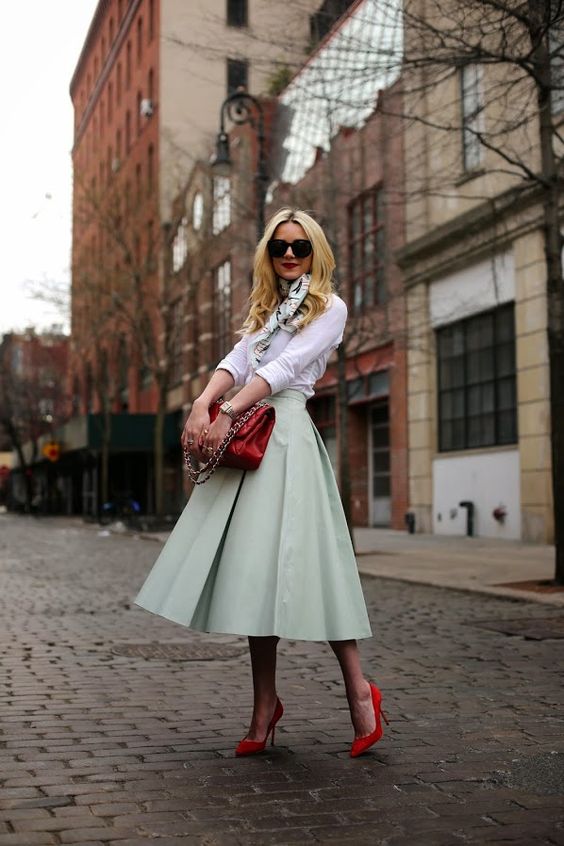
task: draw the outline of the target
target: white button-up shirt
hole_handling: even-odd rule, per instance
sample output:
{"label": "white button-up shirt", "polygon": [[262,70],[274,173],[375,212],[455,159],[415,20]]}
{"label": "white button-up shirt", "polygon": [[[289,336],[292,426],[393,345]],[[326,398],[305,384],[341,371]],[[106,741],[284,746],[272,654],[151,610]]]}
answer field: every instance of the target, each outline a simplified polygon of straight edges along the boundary
{"label": "white button-up shirt", "polygon": [[347,306],[341,298],[333,294],[326,310],[303,329],[292,334],[281,329],[275,333],[256,370],[252,369],[249,353],[249,342],[257,336],[258,332],[243,336],[233,349],[218,365],[216,369],[227,370],[232,376],[237,387],[248,384],[255,374],[261,376],[270,386],[272,395],[287,388],[301,391],[308,398],[314,394],[313,385],[325,372],[330,354],[341,342],[347,317]]}

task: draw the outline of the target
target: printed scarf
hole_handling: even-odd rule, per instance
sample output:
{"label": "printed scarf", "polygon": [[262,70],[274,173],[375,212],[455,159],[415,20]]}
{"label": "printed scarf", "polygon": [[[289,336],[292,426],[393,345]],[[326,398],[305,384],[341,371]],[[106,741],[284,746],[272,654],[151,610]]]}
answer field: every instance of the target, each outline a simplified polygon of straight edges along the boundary
{"label": "printed scarf", "polygon": [[279,278],[278,283],[285,298],[269,318],[255,339],[250,342],[249,349],[252,368],[257,369],[264,354],[269,347],[272,339],[279,329],[289,333],[296,333],[301,318],[300,307],[307,295],[312,275],[305,273],[292,282]]}

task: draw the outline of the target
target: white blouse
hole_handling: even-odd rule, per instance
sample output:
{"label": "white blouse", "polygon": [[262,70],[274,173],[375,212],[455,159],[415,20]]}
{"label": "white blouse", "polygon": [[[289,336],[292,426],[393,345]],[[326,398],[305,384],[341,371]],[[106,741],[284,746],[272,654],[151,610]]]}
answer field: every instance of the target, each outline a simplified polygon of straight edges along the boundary
{"label": "white blouse", "polygon": [[259,332],[243,336],[233,349],[218,365],[216,369],[227,370],[232,376],[237,387],[248,384],[255,375],[261,376],[270,386],[272,395],[288,388],[300,391],[308,398],[314,394],[313,385],[325,372],[330,354],[341,342],[347,317],[347,306],[341,298],[333,294],[326,310],[303,329],[292,334],[281,329],[273,336],[270,346],[265,352],[257,369],[252,370],[249,353],[249,343]]}

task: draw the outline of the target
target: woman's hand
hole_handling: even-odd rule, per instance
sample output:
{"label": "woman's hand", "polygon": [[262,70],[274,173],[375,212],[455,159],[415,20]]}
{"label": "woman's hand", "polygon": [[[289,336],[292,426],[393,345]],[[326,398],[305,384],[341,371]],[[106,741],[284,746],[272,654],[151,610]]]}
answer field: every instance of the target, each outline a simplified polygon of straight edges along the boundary
{"label": "woman's hand", "polygon": [[192,406],[192,409],[184,427],[181,438],[182,447],[194,455],[199,461],[207,461],[206,455],[202,453],[199,447],[200,443],[206,438],[210,429],[210,422],[209,411],[207,405],[195,400]]}
{"label": "woman's hand", "polygon": [[227,415],[219,412],[215,421],[211,425],[208,432],[202,435],[201,440],[200,450],[204,457],[204,460],[207,461],[219,447],[224,439],[232,424],[232,419]]}

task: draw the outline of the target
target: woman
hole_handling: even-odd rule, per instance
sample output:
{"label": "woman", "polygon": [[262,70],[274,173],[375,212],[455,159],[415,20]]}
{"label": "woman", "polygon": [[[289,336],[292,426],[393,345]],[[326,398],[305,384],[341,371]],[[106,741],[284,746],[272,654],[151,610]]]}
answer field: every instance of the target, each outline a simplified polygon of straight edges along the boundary
{"label": "woman", "polygon": [[[265,397],[275,407],[276,423],[260,467],[250,473],[221,467],[207,484],[197,487],[135,601],[148,610],[200,631],[248,635],[254,690],[254,708],[249,731],[235,751],[238,756],[262,751],[284,711],[274,682],[278,638],[329,641],[342,670],[355,736],[350,753],[354,758],[382,737],[380,691],[363,677],[356,639],[372,636],[351,543],[330,462],[322,442],[305,409],[306,399],[314,394],[313,384],[324,374],[329,356],[342,340],[347,311],[344,302],[332,292],[333,254],[320,225],[305,212],[284,208],[271,217],[255,253],[253,289],[241,339],[218,366],[204,391],[194,402],[182,435],[182,446],[204,461],[218,448],[236,417]],[[234,386],[243,387],[210,425],[209,407]]]}

